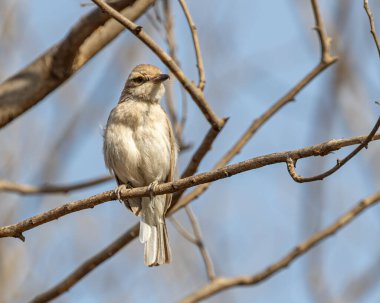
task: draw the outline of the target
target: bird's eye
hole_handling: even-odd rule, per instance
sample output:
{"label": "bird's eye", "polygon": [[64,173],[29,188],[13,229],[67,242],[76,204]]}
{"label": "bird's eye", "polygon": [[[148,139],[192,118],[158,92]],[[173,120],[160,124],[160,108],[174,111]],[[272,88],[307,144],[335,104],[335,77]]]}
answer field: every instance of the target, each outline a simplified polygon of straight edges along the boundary
{"label": "bird's eye", "polygon": [[134,82],[137,84],[140,84],[144,82],[144,78],[141,76],[134,78],[133,81]]}

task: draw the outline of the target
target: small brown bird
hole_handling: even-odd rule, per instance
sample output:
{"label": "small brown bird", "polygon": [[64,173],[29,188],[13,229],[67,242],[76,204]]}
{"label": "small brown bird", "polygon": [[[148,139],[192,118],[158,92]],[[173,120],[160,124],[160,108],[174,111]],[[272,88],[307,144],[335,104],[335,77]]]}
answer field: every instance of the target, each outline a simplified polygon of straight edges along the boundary
{"label": "small brown bird", "polygon": [[[152,192],[158,183],[173,181],[177,155],[177,148],[171,124],[165,112],[160,105],[160,101],[165,92],[163,82],[170,77],[161,73],[160,69],[151,65],[143,64],[135,67],[129,75],[117,106],[111,111],[104,134],[104,144],[103,148],[105,162],[110,171],[115,177],[118,184],[116,192],[120,201],[120,189],[125,188],[140,187],[149,185]],[[144,251],[144,260],[146,265],[155,266],[171,262],[171,253],[165,220],[165,215],[171,203],[171,194],[163,195],[129,199],[123,202],[135,215],[141,216],[140,225],[140,241],[145,244]]]}

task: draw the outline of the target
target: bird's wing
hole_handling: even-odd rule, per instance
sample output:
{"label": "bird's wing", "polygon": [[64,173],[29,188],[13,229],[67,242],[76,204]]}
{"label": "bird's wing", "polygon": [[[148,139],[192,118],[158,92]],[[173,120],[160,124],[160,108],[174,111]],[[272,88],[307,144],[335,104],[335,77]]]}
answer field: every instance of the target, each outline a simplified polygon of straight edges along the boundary
{"label": "bird's wing", "polygon": [[[166,182],[172,182],[174,179],[175,169],[177,154],[177,147],[171,123],[167,115],[166,114],[167,129],[168,127],[170,146],[170,167]],[[166,206],[165,213],[167,210],[170,206],[172,198],[172,194],[167,194],[166,197]]]}

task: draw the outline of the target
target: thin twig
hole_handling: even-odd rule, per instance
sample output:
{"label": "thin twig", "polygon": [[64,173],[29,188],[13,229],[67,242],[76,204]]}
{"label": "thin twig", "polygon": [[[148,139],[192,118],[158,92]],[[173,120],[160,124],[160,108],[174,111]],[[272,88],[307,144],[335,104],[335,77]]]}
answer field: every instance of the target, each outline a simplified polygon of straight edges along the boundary
{"label": "thin twig", "polygon": [[376,32],[376,28],[373,15],[368,3],[368,0],[364,0],[364,8],[368,16],[370,24],[371,32],[377,48],[379,56],[380,58],[380,42]]}
{"label": "thin twig", "polygon": [[262,271],[252,276],[241,276],[230,278],[219,277],[204,287],[191,294],[181,301],[181,303],[185,303],[198,302],[215,294],[235,286],[242,286],[255,285],[269,278],[274,274],[287,267],[300,256],[304,254],[312,248],[350,223],[354,219],[358,217],[362,212],[380,201],[380,192],[378,192],[360,201],[356,206],[339,218],[332,224],[326,228],[314,234],[306,240],[298,245],[285,256]]}
{"label": "thin twig", "polygon": [[193,235],[188,231],[187,230],[174,216],[171,216],[169,219],[179,234],[184,238],[190,242],[195,245],[197,245],[197,241]]}
{"label": "thin twig", "polygon": [[317,32],[319,37],[321,49],[321,62],[328,63],[328,62],[336,60],[336,57],[331,56],[330,52],[331,40],[331,39],[327,34],[322,17],[320,11],[319,5],[317,0],[311,0],[311,3],[315,21],[315,29]]}
{"label": "thin twig", "polygon": [[198,88],[203,91],[206,81],[205,77],[204,66],[202,57],[200,47],[196,26],[193,20],[185,0],[178,0],[182,8],[187,20],[192,36],[195,52],[196,54],[197,66],[199,78]]}
{"label": "thin twig", "polygon": [[[285,105],[292,101],[298,93],[300,91],[325,69],[334,63],[337,59],[337,57],[333,57],[330,62],[322,62],[317,66],[303,79],[261,116],[256,120],[254,120],[252,124],[236,143],[218,163],[215,167],[217,168],[223,166],[227,163],[239,152],[252,136],[259,128]],[[136,224],[115,241],[110,244],[106,249],[91,258],[72,272],[72,274],[59,283],[49,291],[59,290],[55,297],[68,290],[81,279],[88,274],[104,261],[111,257],[114,253],[122,248],[130,242],[130,237],[136,237],[139,226]],[[200,186],[189,195],[181,200],[171,211],[172,214],[182,206],[187,204],[206,190],[209,184],[205,184]],[[177,201],[181,196],[173,197],[173,202]],[[93,260],[100,260],[101,257],[103,261],[93,262]],[[195,171],[198,166],[192,166]],[[206,150],[208,151],[211,144]],[[108,255],[111,250],[112,254]],[[207,142],[206,138],[203,142]]]}
{"label": "thin twig", "polygon": [[[279,163],[286,163],[287,159],[291,158],[295,160],[315,156],[324,156],[343,147],[355,144],[360,144],[368,136],[362,136],[345,139],[332,140],[319,144],[295,150],[275,153],[257,157],[230,165],[218,169],[177,180],[173,182],[164,183],[156,186],[153,195],[159,195],[176,192],[201,184],[208,183],[235,175],[244,172]],[[105,192],[94,195],[87,198],[65,204],[41,214],[31,217],[16,224],[5,226],[0,228],[0,237],[16,237],[24,240],[23,232],[31,229],[71,213],[85,209],[92,208],[98,205],[112,200],[116,200],[117,196],[114,190],[110,190]],[[131,189],[122,189],[120,195],[122,199],[136,197],[146,197],[152,194],[149,186],[145,186]],[[181,206],[186,206],[181,203],[176,203],[178,204],[167,213],[171,214]],[[373,140],[380,140],[380,132],[374,136]]]}
{"label": "thin twig", "polygon": [[330,169],[323,173],[310,177],[305,177],[298,175],[295,168],[296,162],[291,158],[287,159],[287,166],[289,174],[295,182],[302,183],[311,182],[319,180],[322,180],[327,177],[333,174],[356,155],[364,148],[368,148],[368,144],[376,133],[380,126],[380,116],[375,125],[366,139],[349,154],[342,160],[338,159],[336,165]]}
{"label": "thin twig", "polygon": [[25,184],[21,184],[9,181],[4,180],[0,180],[0,191],[17,193],[25,195],[28,194],[41,194],[62,193],[66,193],[77,190],[97,185],[108,181],[114,178],[110,176],[102,176],[94,179],[76,183],[65,185],[50,185],[34,186]]}
{"label": "thin twig", "polygon": [[220,129],[223,124],[223,120],[216,115],[208,103],[201,90],[196,87],[185,75],[183,72],[171,57],[144,31],[142,27],[137,25],[114,9],[102,0],[91,0],[96,4],[105,12],[112,16],[116,20],[123,25],[158,56],[161,60],[173,73],[183,86],[189,93],[204,115],[211,125],[216,129]]}
{"label": "thin twig", "polygon": [[[266,111],[258,118],[254,120],[248,128],[232,147],[225,154],[212,169],[218,169],[224,166],[232,160],[234,156],[240,152],[242,148],[246,145],[255,133],[272,117],[281,109],[286,105],[293,101],[297,94],[304,88],[323,71],[335,62],[338,58],[334,58],[334,60],[327,63],[321,62],[314,68],[300,81],[289,91],[277,101]],[[183,207],[206,191],[210,184],[203,184],[184,197],[178,202],[173,197],[172,207],[173,211]]]}
{"label": "thin twig", "polygon": [[207,275],[209,280],[211,281],[215,279],[216,277],[212,260],[205,246],[202,235],[200,226],[197,219],[190,206],[185,206],[185,210],[189,218],[194,233],[195,239],[195,244],[199,249],[203,259],[205,266]]}

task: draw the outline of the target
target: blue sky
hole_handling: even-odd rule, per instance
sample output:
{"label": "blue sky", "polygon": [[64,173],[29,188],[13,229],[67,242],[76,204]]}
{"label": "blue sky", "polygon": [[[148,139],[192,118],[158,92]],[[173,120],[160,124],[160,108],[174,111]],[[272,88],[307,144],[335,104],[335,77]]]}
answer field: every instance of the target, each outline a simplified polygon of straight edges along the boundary
{"label": "blue sky", "polygon": [[[197,26],[205,64],[207,81],[205,95],[219,116],[231,118],[200,167],[200,172],[209,170],[255,118],[261,114],[317,64],[320,56],[317,37],[312,28],[314,23],[309,5],[298,1],[209,1],[194,0],[188,3]],[[340,171],[319,184],[296,184],[288,176],[285,165],[275,165],[216,182],[193,205],[203,231],[205,242],[214,261],[217,274],[228,276],[255,273],[280,258],[308,235],[332,222],[362,198],[374,192],[379,182],[378,165],[375,155],[380,146],[375,143]],[[140,63],[152,63],[166,69],[157,58],[129,33],[123,33],[69,81],[39,104],[0,132],[1,142],[12,142],[2,152],[11,153],[22,164],[3,177],[32,184],[69,182],[83,180],[107,173],[102,156],[102,130],[111,109],[116,104],[125,80],[131,68]],[[378,109],[373,102],[378,99],[379,63],[361,1],[352,2],[346,27],[340,31],[336,26],[339,8],[325,0],[320,3],[329,33],[334,39],[333,50],[343,49],[342,60],[350,63],[349,78],[335,94],[330,91],[337,65],[324,72],[264,126],[234,159],[233,163],[264,154],[298,148],[336,138],[366,134],[375,122]],[[22,252],[26,265],[17,283],[31,282],[24,293],[18,293],[13,302],[22,302],[53,285],[68,274],[82,262],[103,248],[137,220],[117,202],[109,202],[92,209],[70,215],[26,233],[27,241],[19,244],[15,239],[2,240],[8,246]],[[319,265],[332,297],[344,300],[348,282],[372,266],[379,254],[379,211],[377,207],[367,212],[339,233],[323,243],[308,257],[301,257],[285,270],[257,286],[229,290],[205,302],[314,302],[307,280],[309,264],[320,257],[323,261]],[[142,260],[142,246],[135,241],[60,298],[56,302],[170,302],[178,300],[207,282],[199,252],[170,226],[169,230],[174,253],[174,262],[169,266],[152,269],[144,268]],[[78,0],[37,1],[19,1],[16,17],[22,20],[15,28],[14,44],[3,52],[6,64],[1,74],[1,80],[13,74],[65,36],[72,25],[91,8],[81,8]],[[17,221],[59,205],[113,188],[114,182],[64,196],[37,198],[2,195],[9,213],[15,206]],[[183,69],[190,78],[198,81],[190,33],[179,5],[174,0],[173,5],[178,56]],[[196,148],[207,129],[207,122],[189,97],[189,112],[184,138]],[[322,159],[308,159],[300,161],[297,167],[302,175],[311,175],[335,164],[336,158],[347,155],[349,148]],[[75,116],[80,120],[68,147],[64,141],[54,146],[55,140]],[[44,174],[44,165],[53,159],[56,152],[62,162],[54,172]],[[138,21],[165,48],[163,40],[146,18]],[[360,302],[379,302],[380,289],[372,289]],[[181,154],[179,168],[181,172],[192,151]],[[7,162],[1,159],[0,166],[4,172]],[[380,16],[380,11],[374,8],[374,13]],[[180,108],[179,94],[176,101]]]}

